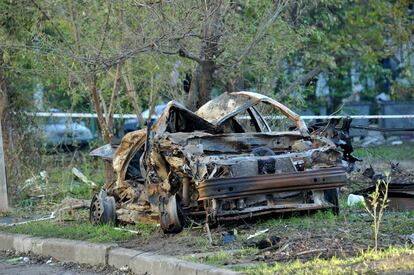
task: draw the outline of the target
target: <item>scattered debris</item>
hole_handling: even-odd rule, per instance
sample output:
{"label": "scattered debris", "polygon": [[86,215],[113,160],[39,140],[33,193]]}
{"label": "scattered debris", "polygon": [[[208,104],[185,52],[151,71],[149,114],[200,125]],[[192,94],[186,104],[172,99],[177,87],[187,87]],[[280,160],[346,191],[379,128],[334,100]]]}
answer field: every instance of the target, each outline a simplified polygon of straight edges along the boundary
{"label": "scattered debris", "polygon": [[135,234],[140,234],[140,233],[139,231],[127,229],[118,227],[114,227],[114,229],[120,231],[124,231],[129,232]]}
{"label": "scattered debris", "polygon": [[7,262],[12,264],[16,264],[20,261],[22,261],[23,257],[14,257],[16,258],[7,259]]}
{"label": "scattered debris", "polygon": [[50,258],[46,261],[46,264],[50,264],[48,265],[52,264],[53,260],[54,259]]}
{"label": "scattered debris", "polygon": [[35,222],[52,220],[56,218],[57,218],[59,222],[63,221],[63,214],[66,210],[67,211],[71,214],[73,214],[73,210],[84,208],[89,208],[90,202],[90,200],[85,200],[72,198],[70,197],[65,197],[67,198],[63,199],[61,204],[57,207],[55,211],[51,212],[48,216],[30,220],[19,222],[7,224],[4,225],[7,226],[15,226]]}
{"label": "scattered debris", "polygon": [[14,226],[26,224],[34,222],[44,221],[51,220],[56,218],[55,216],[55,212],[52,212],[49,216],[35,219],[14,223],[12,223],[4,225],[5,226],[10,226],[8,227]]}
{"label": "scattered debris", "polygon": [[223,232],[223,244],[226,244],[234,242],[236,240],[236,236],[231,231],[229,232]]}
{"label": "scattered debris", "polygon": [[205,226],[208,238],[209,243],[210,247],[213,243],[212,237],[209,225],[208,221],[207,223],[206,221]]}
{"label": "scattered debris", "polygon": [[280,242],[280,237],[276,236],[273,236],[266,238],[259,241],[255,243],[255,246],[259,249],[263,249],[274,246],[278,243]]}
{"label": "scattered debris", "polygon": [[298,256],[309,254],[311,254],[317,252],[323,252],[328,250],[326,248],[322,248],[320,249],[314,249],[303,251],[300,252],[295,254],[296,258]]}
{"label": "scattered debris", "polygon": [[349,195],[347,201],[347,205],[349,206],[353,206],[361,204],[364,204],[365,202],[365,201],[364,197],[360,195],[350,194]]}
{"label": "scattered debris", "polygon": [[[392,210],[401,211],[409,211],[414,210],[414,183],[410,184],[405,183],[403,184],[394,183],[390,183],[388,187],[388,200],[389,198],[388,208]],[[360,193],[367,197],[370,194],[375,190],[375,186],[370,186],[372,187],[367,188]]]}
{"label": "scattered debris", "polygon": [[[388,208],[394,210],[401,211],[405,211],[414,210],[414,175],[400,167],[399,163],[389,162],[390,178],[391,180],[388,187],[388,197],[389,199]],[[371,178],[372,184],[368,187],[361,190],[357,193],[365,197],[366,197],[374,191],[376,182],[385,178],[383,174],[375,172],[372,165],[363,172],[364,177]]]}
{"label": "scattered debris", "polygon": [[384,139],[379,136],[369,137],[364,138],[364,140],[362,144],[363,147],[366,147],[376,145],[380,145],[384,143]]}
{"label": "scattered debris", "polygon": [[97,187],[97,184],[87,178],[81,171],[74,167],[72,169],[72,173],[83,182],[91,186],[92,187]]}
{"label": "scattered debris", "polygon": [[19,190],[21,192],[26,189],[26,188],[31,186],[36,183],[36,182],[40,180],[41,182],[46,183],[47,183],[48,178],[48,174],[47,171],[41,171],[39,174],[39,175],[34,176],[30,178],[25,181],[25,185]]}
{"label": "scattered debris", "polygon": [[126,265],[121,267],[118,269],[122,272],[127,272],[131,269]]}
{"label": "scattered debris", "polygon": [[91,201],[89,200],[77,199],[69,197],[65,197],[57,208],[53,213],[53,217],[57,212],[57,218],[59,222],[63,221],[63,214],[65,211],[72,215],[74,214],[73,210],[80,209],[87,209],[90,207]]}
{"label": "scattered debris", "polygon": [[248,240],[261,235],[269,231],[268,227],[267,229],[261,230],[253,234],[248,236],[247,239]]}
{"label": "scattered debris", "polygon": [[408,236],[408,240],[410,240],[411,244],[414,245],[414,233]]}
{"label": "scattered debris", "polygon": [[288,248],[291,243],[288,241],[289,242],[280,243],[276,243],[273,245],[262,249],[255,253],[254,255],[258,255],[266,252],[276,250],[277,254],[278,253],[282,252]]}

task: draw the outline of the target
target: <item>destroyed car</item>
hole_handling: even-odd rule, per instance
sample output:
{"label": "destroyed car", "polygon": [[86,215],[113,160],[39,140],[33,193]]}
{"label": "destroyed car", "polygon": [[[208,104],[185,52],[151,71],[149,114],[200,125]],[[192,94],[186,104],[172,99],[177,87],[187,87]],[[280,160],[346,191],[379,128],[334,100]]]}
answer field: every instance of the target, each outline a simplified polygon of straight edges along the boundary
{"label": "destroyed car", "polygon": [[[308,127],[300,117],[284,105],[264,95],[251,92],[237,92],[223,94],[207,103],[194,113],[175,101],[169,102],[162,115],[152,127],[131,132],[124,136],[115,152],[104,150],[105,154],[93,153],[112,161],[116,177],[115,181],[106,184],[99,195],[94,196],[90,209],[90,219],[92,223],[127,223],[158,222],[165,232],[179,232],[188,221],[205,221],[209,224],[285,212],[324,209],[333,209],[336,213],[339,209],[338,196],[339,188],[347,182],[344,162],[353,163],[352,148],[348,134],[350,121],[331,120],[328,124],[318,124]],[[342,128],[337,127],[342,123]]]}

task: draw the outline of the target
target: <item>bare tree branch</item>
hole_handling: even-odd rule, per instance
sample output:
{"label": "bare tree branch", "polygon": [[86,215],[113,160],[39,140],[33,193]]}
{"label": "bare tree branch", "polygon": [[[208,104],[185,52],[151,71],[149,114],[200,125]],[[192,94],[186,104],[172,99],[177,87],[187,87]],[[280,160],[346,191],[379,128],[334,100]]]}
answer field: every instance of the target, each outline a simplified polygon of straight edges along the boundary
{"label": "bare tree branch", "polygon": [[278,93],[276,96],[279,101],[283,99],[288,95],[294,91],[298,86],[306,84],[309,80],[313,78],[321,72],[322,72],[322,66],[318,66],[313,69],[307,73],[299,77],[285,89]]}
{"label": "bare tree branch", "polygon": [[288,2],[287,0],[282,0],[284,1],[277,1],[277,5],[274,11],[264,24],[261,24],[258,30],[253,38],[250,42],[236,59],[235,65],[241,62],[244,57],[249,54],[254,47],[264,36],[269,27],[274,23],[281,13],[286,6]]}

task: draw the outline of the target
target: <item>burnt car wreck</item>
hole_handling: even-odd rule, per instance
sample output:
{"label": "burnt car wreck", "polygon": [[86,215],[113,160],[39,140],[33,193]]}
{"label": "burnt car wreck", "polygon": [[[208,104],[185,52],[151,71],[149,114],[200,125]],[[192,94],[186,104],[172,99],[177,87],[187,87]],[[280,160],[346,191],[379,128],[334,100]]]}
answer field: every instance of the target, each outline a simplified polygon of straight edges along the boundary
{"label": "burnt car wreck", "polygon": [[158,222],[165,232],[179,232],[189,220],[204,221],[214,223],[282,212],[322,209],[332,208],[336,213],[339,207],[338,198],[339,188],[346,184],[345,162],[352,164],[356,159],[351,156],[352,148],[348,135],[350,121],[331,120],[326,124],[316,124],[308,127],[298,115],[282,104],[266,96],[250,92],[224,93],[210,101],[194,113],[175,101],[169,102],[164,112],[154,126],[126,134],[114,154],[107,151],[107,158],[113,162],[116,180],[106,184],[100,194],[94,197],[90,209],[90,219],[92,223],[111,222],[115,223]]}

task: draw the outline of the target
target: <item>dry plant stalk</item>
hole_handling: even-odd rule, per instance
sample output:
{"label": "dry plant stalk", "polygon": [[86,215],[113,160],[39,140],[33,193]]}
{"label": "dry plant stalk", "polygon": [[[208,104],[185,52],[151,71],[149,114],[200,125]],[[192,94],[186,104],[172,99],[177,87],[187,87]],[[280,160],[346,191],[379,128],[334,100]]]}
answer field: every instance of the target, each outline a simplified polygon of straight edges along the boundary
{"label": "dry plant stalk", "polygon": [[[389,200],[388,199],[388,190],[389,184],[391,180],[389,171],[384,173],[386,177],[384,181],[384,179],[378,179],[375,186],[375,191],[369,195],[369,200],[370,207],[366,204],[364,204],[366,211],[370,214],[373,219],[373,223],[372,225],[374,237],[374,251],[377,252],[378,248],[378,238],[380,225],[382,221],[383,214],[385,209],[388,205]],[[385,189],[381,189],[381,185],[383,185]]]}

